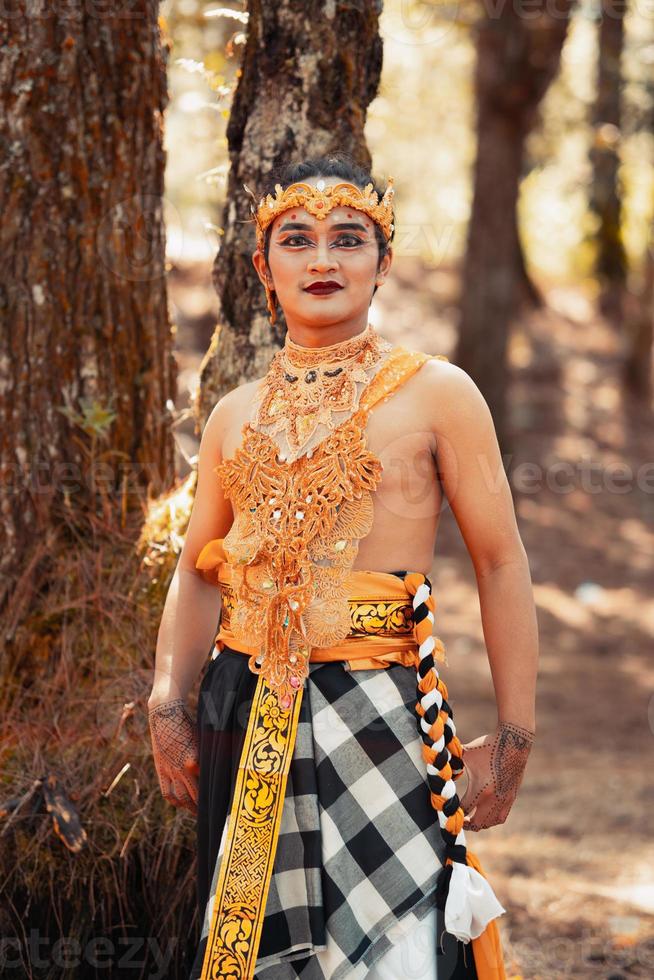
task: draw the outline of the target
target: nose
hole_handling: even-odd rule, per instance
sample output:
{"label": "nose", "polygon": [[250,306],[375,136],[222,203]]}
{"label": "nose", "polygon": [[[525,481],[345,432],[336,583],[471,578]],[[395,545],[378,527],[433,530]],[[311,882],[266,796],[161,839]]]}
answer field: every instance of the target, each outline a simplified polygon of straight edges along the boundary
{"label": "nose", "polygon": [[308,264],[308,272],[318,272],[323,273],[331,269],[337,268],[337,261],[333,249],[331,252],[326,240],[319,240],[315,251],[310,257]]}

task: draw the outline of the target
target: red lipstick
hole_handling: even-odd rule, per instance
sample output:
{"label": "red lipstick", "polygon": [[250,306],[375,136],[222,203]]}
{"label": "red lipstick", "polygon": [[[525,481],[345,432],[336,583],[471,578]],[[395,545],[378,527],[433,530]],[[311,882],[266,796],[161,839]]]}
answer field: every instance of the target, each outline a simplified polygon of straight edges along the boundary
{"label": "red lipstick", "polygon": [[315,281],[303,289],[315,295],[327,295],[338,290],[343,288],[339,283],[333,280],[326,281]]}

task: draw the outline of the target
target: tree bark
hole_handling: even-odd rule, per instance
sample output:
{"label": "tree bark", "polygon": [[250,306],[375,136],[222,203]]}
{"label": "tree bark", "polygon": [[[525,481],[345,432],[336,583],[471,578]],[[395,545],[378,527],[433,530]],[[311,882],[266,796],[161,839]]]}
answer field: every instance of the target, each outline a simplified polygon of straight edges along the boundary
{"label": "tree bark", "polygon": [[621,94],[623,82],[621,68],[626,0],[602,0],[602,13],[599,30],[597,81],[597,96],[593,111],[594,140],[590,153],[593,171],[589,205],[597,217],[595,272],[600,285],[599,309],[617,325],[622,322],[623,302],[627,271],[627,259],[622,235],[621,196],[618,175],[620,161],[618,150],[621,126]]}
{"label": "tree bark", "polygon": [[108,517],[118,508],[139,507],[147,485],[155,493],[169,487],[174,475],[174,449],[168,407],[174,396],[176,375],[167,305],[163,214],[163,112],[167,103],[166,48],[161,39],[155,0],[98,8],[77,2],[33,9],[5,3],[0,21],[0,143],[0,190],[2,266],[0,270],[0,412],[3,434],[0,444],[2,543],[0,550],[0,605],[21,563],[27,565],[34,547],[53,531],[60,534],[62,507],[82,514],[88,506]]}
{"label": "tree bark", "polygon": [[360,0],[355,4],[336,4],[331,0],[284,0],[274,3],[249,0],[247,37],[240,74],[227,129],[230,168],[222,224],[224,232],[213,270],[213,281],[221,303],[221,319],[202,366],[196,413],[200,427],[218,398],[233,387],[264,373],[274,352],[281,346],[286,328],[280,307],[276,324],[271,328],[263,289],[250,259],[257,244],[249,210],[250,199],[242,187],[244,182],[258,195],[262,178],[277,164],[341,150],[349,152],[361,166],[370,167],[372,161],[363,136],[367,107],[377,93],[382,63],[382,41],[377,27],[381,4],[375,0]]}
{"label": "tree bark", "polygon": [[507,350],[510,324],[524,291],[523,263],[517,226],[516,209],[523,159],[525,138],[537,120],[540,103],[558,69],[561,50],[567,31],[572,0],[563,0],[554,9],[543,0],[535,10],[531,3],[529,17],[513,4],[504,4],[500,10],[490,10],[478,26],[477,61],[475,83],[477,106],[477,149],[474,173],[474,189],[462,275],[459,337],[454,360],[474,378],[489,404],[502,450],[508,450],[505,395],[508,381]]}

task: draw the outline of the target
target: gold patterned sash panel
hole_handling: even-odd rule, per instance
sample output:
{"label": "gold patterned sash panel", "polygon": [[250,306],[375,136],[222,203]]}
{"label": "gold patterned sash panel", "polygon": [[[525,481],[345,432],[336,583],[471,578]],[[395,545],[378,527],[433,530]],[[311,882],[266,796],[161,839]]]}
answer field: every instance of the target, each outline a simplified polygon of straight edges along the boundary
{"label": "gold patterned sash panel", "polygon": [[223,858],[220,869],[200,980],[253,980],[265,909],[276,850],[286,785],[295,742],[303,690],[299,690],[289,710],[280,709],[277,694],[269,689],[261,674],[257,682],[238,771]]}

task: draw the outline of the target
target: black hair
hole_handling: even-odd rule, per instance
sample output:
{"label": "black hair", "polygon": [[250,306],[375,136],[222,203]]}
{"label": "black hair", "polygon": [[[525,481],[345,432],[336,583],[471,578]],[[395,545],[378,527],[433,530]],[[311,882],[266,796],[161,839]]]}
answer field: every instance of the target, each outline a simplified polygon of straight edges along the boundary
{"label": "black hair", "polygon": [[[271,170],[266,176],[260,190],[259,199],[269,194],[275,196],[275,185],[278,183],[285,187],[292,183],[304,181],[309,177],[336,177],[354,184],[362,190],[371,182],[380,202],[384,192],[368,170],[358,165],[352,156],[345,151],[337,151],[332,154],[308,158],[301,161],[281,164]],[[378,271],[382,260],[389,250],[388,246],[394,236],[394,227],[387,242],[379,225],[373,221],[375,236],[378,246]],[[272,221],[265,231],[263,252],[267,265],[272,227]],[[376,284],[373,291],[373,297],[378,288]],[[395,226],[394,213],[392,220]]]}

